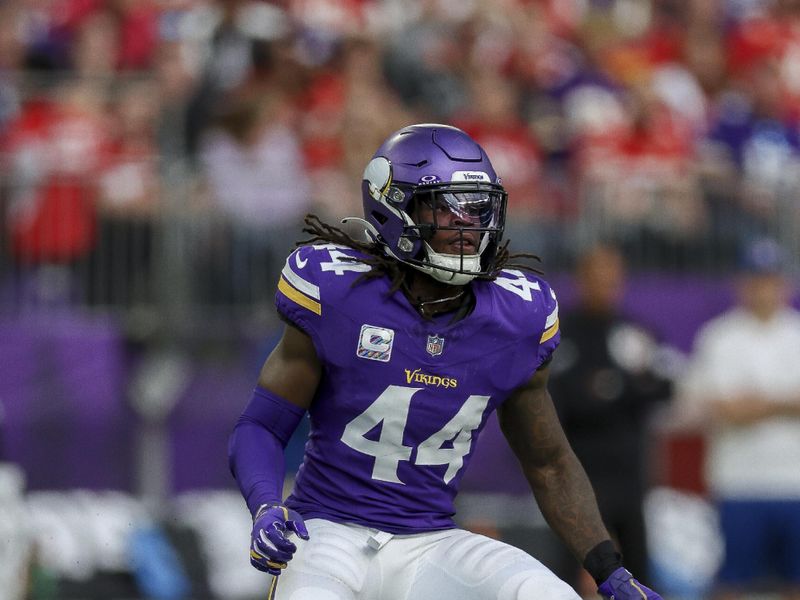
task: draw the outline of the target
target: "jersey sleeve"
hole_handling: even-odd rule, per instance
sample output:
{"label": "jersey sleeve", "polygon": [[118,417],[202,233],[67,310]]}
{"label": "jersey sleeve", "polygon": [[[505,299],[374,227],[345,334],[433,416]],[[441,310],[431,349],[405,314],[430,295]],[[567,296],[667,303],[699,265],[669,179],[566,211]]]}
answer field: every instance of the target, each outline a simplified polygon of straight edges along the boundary
{"label": "jersey sleeve", "polygon": [[561,339],[557,296],[548,283],[530,272],[512,269],[504,269],[491,285],[495,300],[492,318],[496,325],[503,330],[505,335],[515,349],[510,356],[510,362],[519,364],[518,374],[521,382],[527,381],[534,373],[550,360]]}
{"label": "jersey sleeve", "polygon": [[289,255],[279,278],[275,300],[277,310],[283,319],[296,326],[311,337],[320,358],[334,360],[340,346],[341,332],[352,323],[351,313],[358,308],[353,306],[352,286],[357,278],[371,267],[359,261],[357,253],[351,249],[333,244],[300,246]]}
{"label": "jersey sleeve", "polygon": [[546,315],[543,329],[540,336],[538,350],[538,361],[537,368],[548,362],[552,357],[553,353],[560,342],[561,337],[557,297],[553,289],[545,282],[540,280],[540,283],[544,314]]}
{"label": "jersey sleeve", "polygon": [[322,324],[323,306],[319,282],[320,271],[319,266],[314,260],[314,253],[311,247],[303,246],[294,250],[288,257],[279,278],[275,300],[276,307],[279,313],[285,320],[299,328],[310,336],[319,350],[320,342],[320,331]]}

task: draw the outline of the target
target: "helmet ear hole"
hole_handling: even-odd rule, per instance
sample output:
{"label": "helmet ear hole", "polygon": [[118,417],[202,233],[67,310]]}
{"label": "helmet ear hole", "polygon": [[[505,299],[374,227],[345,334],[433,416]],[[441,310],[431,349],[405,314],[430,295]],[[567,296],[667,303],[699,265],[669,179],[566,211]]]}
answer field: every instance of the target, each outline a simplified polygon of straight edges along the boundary
{"label": "helmet ear hole", "polygon": [[389,220],[387,216],[377,211],[373,211],[372,210],[371,215],[376,221],[382,225],[387,224],[385,223]]}

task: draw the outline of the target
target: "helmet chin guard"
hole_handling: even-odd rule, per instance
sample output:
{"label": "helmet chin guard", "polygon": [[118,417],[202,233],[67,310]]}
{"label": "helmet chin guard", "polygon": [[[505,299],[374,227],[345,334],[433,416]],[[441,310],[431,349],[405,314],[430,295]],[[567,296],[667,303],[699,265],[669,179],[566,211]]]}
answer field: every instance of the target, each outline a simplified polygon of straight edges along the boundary
{"label": "helmet chin guard", "polygon": [[[441,282],[453,285],[465,285],[478,276],[494,274],[497,250],[503,234],[507,196],[484,150],[463,131],[447,125],[421,124],[405,128],[391,135],[376,152],[364,171],[362,186],[364,219],[349,218],[344,221],[359,237],[371,240],[381,245],[387,254]],[[450,225],[446,222],[416,223],[412,215],[422,201],[435,212],[458,215],[459,225]],[[461,236],[461,251],[455,254],[438,252],[431,247],[430,241],[437,232],[443,230]],[[477,247],[471,252],[464,252],[465,232]]]}
{"label": "helmet chin guard", "polygon": [[425,273],[440,282],[453,285],[465,285],[474,279],[481,271],[481,256],[477,254],[473,255],[449,254],[437,253],[425,242],[428,255],[427,265],[412,264],[412,266]]}

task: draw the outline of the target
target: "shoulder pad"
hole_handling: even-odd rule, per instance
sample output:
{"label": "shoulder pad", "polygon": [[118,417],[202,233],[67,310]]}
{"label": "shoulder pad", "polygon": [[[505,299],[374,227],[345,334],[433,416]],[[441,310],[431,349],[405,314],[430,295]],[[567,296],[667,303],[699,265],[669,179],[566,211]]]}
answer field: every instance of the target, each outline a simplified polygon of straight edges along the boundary
{"label": "shoulder pad", "polygon": [[294,250],[288,257],[280,276],[276,298],[276,304],[282,313],[294,321],[293,315],[312,313],[321,316],[325,299],[320,290],[324,289],[326,294],[336,295],[338,290],[352,283],[352,278],[345,275],[367,272],[371,267],[357,260],[362,255],[357,251],[345,246],[333,244],[321,244],[310,246],[301,246]]}
{"label": "shoulder pad", "polygon": [[514,316],[515,321],[523,320],[525,328],[532,326],[538,330],[539,344],[548,347],[547,357],[559,342],[559,324],[558,303],[556,295],[548,283],[534,274],[513,269],[504,269],[492,283],[502,289],[495,295],[500,305],[507,308],[503,311]]}

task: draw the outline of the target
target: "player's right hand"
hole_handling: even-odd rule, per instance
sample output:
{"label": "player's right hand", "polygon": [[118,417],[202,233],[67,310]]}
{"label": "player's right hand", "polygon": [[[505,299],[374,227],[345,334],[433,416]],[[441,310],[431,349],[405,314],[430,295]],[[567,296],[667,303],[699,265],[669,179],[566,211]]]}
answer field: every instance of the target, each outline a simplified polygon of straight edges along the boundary
{"label": "player's right hand", "polygon": [[292,558],[298,547],[287,538],[293,533],[305,540],[309,539],[309,535],[302,517],[295,511],[281,505],[263,505],[258,510],[255,516],[251,536],[250,559],[252,566],[257,569],[278,576]]}
{"label": "player's right hand", "polygon": [[599,587],[598,592],[605,600],[663,600],[661,596],[655,592],[634,579],[630,572],[623,567],[618,567]]}

